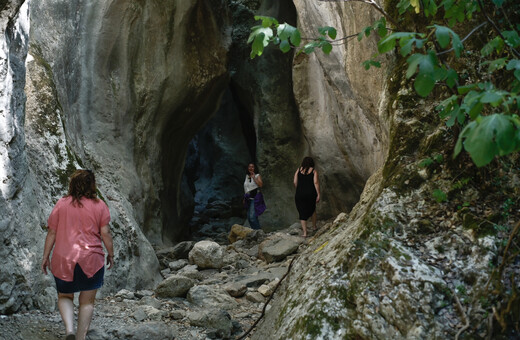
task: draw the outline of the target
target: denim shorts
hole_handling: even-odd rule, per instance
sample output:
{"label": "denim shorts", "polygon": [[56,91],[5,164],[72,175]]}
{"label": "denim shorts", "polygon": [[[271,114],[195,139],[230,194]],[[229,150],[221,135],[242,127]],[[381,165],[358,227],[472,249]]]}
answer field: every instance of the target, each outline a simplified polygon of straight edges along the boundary
{"label": "denim shorts", "polygon": [[93,277],[89,278],[86,275],[78,264],[75,265],[74,272],[73,281],[70,282],[62,280],[54,276],[56,284],[57,292],[67,294],[83,291],[93,290],[101,288],[104,282],[104,267],[97,271]]}

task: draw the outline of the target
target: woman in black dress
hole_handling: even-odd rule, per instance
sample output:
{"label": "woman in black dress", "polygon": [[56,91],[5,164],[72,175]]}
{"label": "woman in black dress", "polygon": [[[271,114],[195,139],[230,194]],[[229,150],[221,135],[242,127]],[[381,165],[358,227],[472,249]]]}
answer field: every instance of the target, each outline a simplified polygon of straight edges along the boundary
{"label": "woman in black dress", "polygon": [[302,227],[303,233],[303,237],[307,237],[307,220],[312,216],[313,230],[316,230],[316,203],[318,203],[320,199],[320,191],[318,173],[314,167],[314,160],[310,157],[305,157],[302,162],[300,167],[295,171],[293,183],[296,188],[295,201]]}

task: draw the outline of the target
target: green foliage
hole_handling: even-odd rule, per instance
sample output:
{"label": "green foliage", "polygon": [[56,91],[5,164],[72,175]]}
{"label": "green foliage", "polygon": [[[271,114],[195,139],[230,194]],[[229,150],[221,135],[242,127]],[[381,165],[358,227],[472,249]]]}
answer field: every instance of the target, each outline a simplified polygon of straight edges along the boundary
{"label": "green foliage", "polygon": [[428,158],[422,160],[418,165],[420,167],[427,167],[435,163],[439,163],[443,162],[444,158],[442,154],[435,154],[437,155],[433,155],[432,158],[428,157]]}
{"label": "green foliage", "polygon": [[[250,56],[252,58],[262,55],[265,47],[271,44],[279,46],[280,50],[285,53],[300,46],[302,41],[301,34],[297,28],[286,23],[280,24],[275,18],[264,16],[255,16],[255,20],[262,20],[261,24],[251,28],[251,32],[249,37],[247,43],[252,45]],[[314,52],[317,48],[322,50],[325,54],[329,54],[332,50],[332,46],[331,41],[336,39],[337,33],[336,29],[332,27],[327,26],[318,28],[320,36],[303,46],[297,53],[303,52],[308,54]]]}
{"label": "green foliage", "polygon": [[[471,179],[468,177],[466,177],[456,181],[451,187],[451,188],[455,190],[462,189],[468,184]],[[465,202],[464,201],[463,206],[469,206],[469,203]]]}
{"label": "green foliage", "polygon": [[439,189],[435,189],[434,191],[433,189],[432,195],[437,202],[440,203],[445,202],[447,201],[447,197],[446,193]]}
{"label": "green foliage", "polygon": [[[411,80],[416,93],[422,97],[429,97],[436,88],[444,89],[451,93],[440,99],[436,109],[448,127],[460,126],[461,130],[454,152],[454,158],[463,150],[469,153],[472,160],[479,167],[486,165],[498,156],[503,156],[520,150],[520,53],[517,49],[520,45],[519,25],[512,21],[502,19],[503,12],[520,13],[520,4],[514,0],[494,0],[481,9],[479,0],[400,0],[397,6],[399,18],[383,17],[354,35],[359,41],[375,32],[379,39],[377,53],[371,59],[363,62],[363,68],[380,67],[379,56],[396,51],[407,63],[406,78]],[[248,43],[252,43],[251,58],[262,55],[264,47],[271,43],[278,46],[284,52],[300,47],[301,37],[298,29],[286,24],[280,24],[272,17],[254,17],[263,21],[261,25],[253,27]],[[312,53],[318,48],[328,55],[331,51],[335,42],[348,41],[344,38],[336,39],[337,31],[327,25],[318,29],[318,35],[299,49],[298,53]],[[464,75],[465,61],[456,62],[467,55],[479,55],[480,60],[477,68],[484,73],[482,82]],[[426,24],[417,26],[417,31],[393,31],[388,28],[388,22],[397,23],[404,16],[419,18]],[[475,50],[465,49],[464,40],[486,26],[492,34],[486,42],[481,35],[482,45]],[[468,35],[463,40],[459,35],[462,30]],[[475,21],[480,24],[467,33]]]}

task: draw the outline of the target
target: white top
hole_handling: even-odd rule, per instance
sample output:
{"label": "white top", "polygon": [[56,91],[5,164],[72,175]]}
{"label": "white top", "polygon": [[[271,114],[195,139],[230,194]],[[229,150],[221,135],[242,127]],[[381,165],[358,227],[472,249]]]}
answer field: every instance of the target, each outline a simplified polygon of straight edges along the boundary
{"label": "white top", "polygon": [[[244,183],[244,192],[246,193],[259,187],[254,180],[249,178],[249,174],[248,176],[247,174]],[[255,179],[259,177],[261,175],[259,174],[255,174]]]}

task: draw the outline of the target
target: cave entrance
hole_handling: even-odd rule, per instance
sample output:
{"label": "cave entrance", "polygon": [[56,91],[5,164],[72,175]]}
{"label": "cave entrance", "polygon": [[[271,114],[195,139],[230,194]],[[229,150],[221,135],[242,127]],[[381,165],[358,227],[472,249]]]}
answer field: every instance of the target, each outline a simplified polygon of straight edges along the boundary
{"label": "cave entrance", "polygon": [[192,239],[198,239],[210,236],[217,241],[219,237],[226,237],[232,224],[244,224],[246,217],[242,204],[243,188],[243,183],[248,163],[256,160],[256,135],[254,123],[254,115],[250,106],[241,99],[246,97],[231,84],[225,91],[220,106],[211,119],[198,131],[189,144],[186,155],[185,166],[182,178],[182,191],[181,198],[183,205],[192,207],[186,212],[192,216],[186,216],[185,220],[189,220],[187,228],[189,230],[188,237]]}

